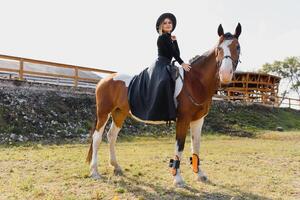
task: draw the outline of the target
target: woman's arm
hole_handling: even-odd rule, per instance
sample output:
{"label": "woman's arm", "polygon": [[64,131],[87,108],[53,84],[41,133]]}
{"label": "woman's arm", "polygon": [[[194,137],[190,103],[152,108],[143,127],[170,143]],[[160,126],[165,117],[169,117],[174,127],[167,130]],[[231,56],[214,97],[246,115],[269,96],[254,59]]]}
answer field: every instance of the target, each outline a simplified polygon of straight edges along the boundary
{"label": "woman's arm", "polygon": [[[174,36],[171,36],[171,38],[173,41],[174,46],[176,51],[177,51],[178,55],[180,55],[180,52],[177,41],[176,36],[172,35]],[[182,66],[184,70],[188,71],[192,68],[191,67],[189,64],[183,63],[180,65]]]}
{"label": "woman's arm", "polygon": [[180,51],[178,45],[177,40],[173,40],[173,43],[175,47],[176,52],[177,50],[178,55],[180,55]]}
{"label": "woman's arm", "polygon": [[[183,61],[180,57],[179,52],[180,54],[179,50],[177,42],[176,42],[175,46],[177,45],[177,49],[176,47],[173,46],[171,37],[169,36],[171,35],[163,34],[164,36],[163,40],[164,40],[165,45],[166,45],[168,50],[172,53],[173,56],[180,65],[185,62],[183,62]],[[178,47],[178,52],[177,50]]]}

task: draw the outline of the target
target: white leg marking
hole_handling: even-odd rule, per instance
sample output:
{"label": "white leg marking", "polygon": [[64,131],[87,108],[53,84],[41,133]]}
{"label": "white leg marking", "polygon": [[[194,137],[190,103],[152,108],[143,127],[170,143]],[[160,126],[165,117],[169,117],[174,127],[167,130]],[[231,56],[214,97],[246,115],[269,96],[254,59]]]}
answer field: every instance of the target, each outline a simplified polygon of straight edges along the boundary
{"label": "white leg marking", "polygon": [[118,164],[116,159],[115,146],[118,134],[121,128],[117,127],[113,120],[112,121],[111,126],[108,132],[107,137],[109,143],[110,151],[110,163],[114,168],[114,173],[118,175],[122,174],[122,170],[120,166]]}
{"label": "white leg marking", "polygon": [[92,160],[90,166],[91,173],[91,177],[95,179],[99,179],[100,177],[99,173],[98,172],[97,164],[98,154],[98,149],[100,144],[102,140],[102,137],[104,129],[108,119],[107,119],[103,126],[98,130],[100,131],[95,130],[94,134],[93,135],[93,145]]}
{"label": "white leg marking", "polygon": [[[200,143],[202,128],[204,120],[204,117],[202,117],[202,118],[195,121],[193,121],[190,123],[191,139],[191,148],[192,154],[197,154],[199,157],[200,149]],[[197,180],[202,181],[206,181],[207,177],[206,176],[202,171],[199,165],[199,170],[197,176]]]}
{"label": "white leg marking", "polygon": [[[184,184],[185,184],[180,172],[180,168],[176,170],[178,171],[177,172],[175,176],[174,175],[174,179],[173,183],[174,185],[180,187],[184,186]],[[175,156],[176,154],[181,162],[181,160],[183,151],[179,151],[178,148],[179,148],[176,140],[175,147]]]}

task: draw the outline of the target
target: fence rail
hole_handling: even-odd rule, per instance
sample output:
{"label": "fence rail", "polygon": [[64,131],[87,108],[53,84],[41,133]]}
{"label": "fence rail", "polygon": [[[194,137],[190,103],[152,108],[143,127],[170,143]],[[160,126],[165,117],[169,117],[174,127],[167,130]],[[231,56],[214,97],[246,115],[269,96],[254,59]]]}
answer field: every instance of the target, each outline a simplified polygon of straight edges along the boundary
{"label": "fence rail", "polygon": [[[73,86],[78,87],[79,80],[80,81],[94,84],[99,81],[99,79],[93,78],[80,77],[79,71],[84,71],[100,73],[108,74],[115,73],[115,71],[91,68],[92,67],[85,67],[74,65],[39,60],[20,57],[5,55],[0,54],[0,60],[6,60],[15,61],[19,62],[18,69],[14,69],[0,66],[0,72],[13,73],[17,74],[19,80],[24,80],[26,76],[32,76],[40,78],[43,77],[58,78],[62,78],[67,80],[71,82]],[[69,69],[73,70],[73,75],[66,75],[55,73],[40,72],[36,71],[24,70],[24,63],[28,63],[44,65],[49,66]],[[300,99],[290,98],[286,97],[272,96],[268,96],[268,98],[277,103],[269,106],[283,107],[287,107],[296,109],[300,109]],[[247,100],[248,103],[251,103],[244,97],[238,96],[215,95],[213,99],[218,99],[236,101],[236,100],[243,101]],[[252,103],[260,103],[264,105],[268,105],[267,101],[261,101],[255,102],[254,99]],[[241,81],[236,81],[234,82],[238,83]]]}
{"label": "fence rail", "polygon": [[[19,62],[19,67],[18,69],[14,69],[2,67],[0,65],[0,72],[13,72],[17,74],[20,80],[24,80],[24,77],[27,75],[39,77],[45,77],[60,78],[69,79],[73,80],[74,86],[77,87],[79,81],[83,81],[87,82],[96,83],[100,80],[99,79],[93,78],[80,77],[79,75],[79,71],[84,71],[109,74],[114,73],[116,72],[114,71],[99,69],[97,69],[89,67],[85,67],[73,65],[59,63],[39,60],[20,57],[5,55],[0,54],[0,59],[2,60],[17,61]],[[40,72],[36,71],[25,70],[24,67],[24,63],[28,63],[37,64],[55,67],[71,69],[75,71],[74,72],[73,75],[66,75],[55,73]]]}
{"label": "fence rail", "polygon": [[281,107],[287,107],[296,109],[300,110],[300,99],[293,98],[283,97],[276,97],[278,98],[278,102],[282,102],[280,104]]}
{"label": "fence rail", "polygon": [[[258,104],[274,107],[286,107],[295,109],[300,110],[300,99],[286,97],[274,96],[268,96],[269,99],[273,99],[271,100],[277,103],[268,103],[267,101],[263,101],[256,97],[252,97],[255,99],[251,101],[251,98],[248,97],[247,99],[243,96],[229,96],[216,94],[215,96],[214,94],[214,99],[224,100],[233,101],[239,101],[243,102],[247,104],[257,103]],[[249,100],[250,98],[250,102]]]}

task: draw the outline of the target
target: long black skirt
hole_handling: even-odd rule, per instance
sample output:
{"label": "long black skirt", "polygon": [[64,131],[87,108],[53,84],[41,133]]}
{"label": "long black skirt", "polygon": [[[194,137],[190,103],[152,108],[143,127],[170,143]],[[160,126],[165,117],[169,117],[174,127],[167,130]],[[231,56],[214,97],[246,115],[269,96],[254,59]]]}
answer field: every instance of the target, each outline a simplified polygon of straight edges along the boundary
{"label": "long black skirt", "polygon": [[171,61],[165,57],[159,56],[155,61],[153,65],[145,69],[139,74],[134,76],[130,83],[128,87],[128,97],[131,113],[136,117],[143,120],[156,121],[176,121],[176,109],[174,99],[175,81],[171,80],[171,75],[167,68]]}

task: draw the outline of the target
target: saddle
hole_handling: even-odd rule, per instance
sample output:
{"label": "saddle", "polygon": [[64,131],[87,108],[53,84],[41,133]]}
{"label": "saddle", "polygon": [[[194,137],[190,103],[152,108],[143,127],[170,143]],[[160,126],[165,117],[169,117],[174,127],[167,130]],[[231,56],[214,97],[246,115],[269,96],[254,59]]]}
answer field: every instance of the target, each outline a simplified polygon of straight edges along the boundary
{"label": "saddle", "polygon": [[170,63],[172,64],[167,65],[167,71],[169,72],[171,79],[175,82],[179,76],[180,75],[179,73],[179,69],[175,64],[176,60],[175,60]]}

